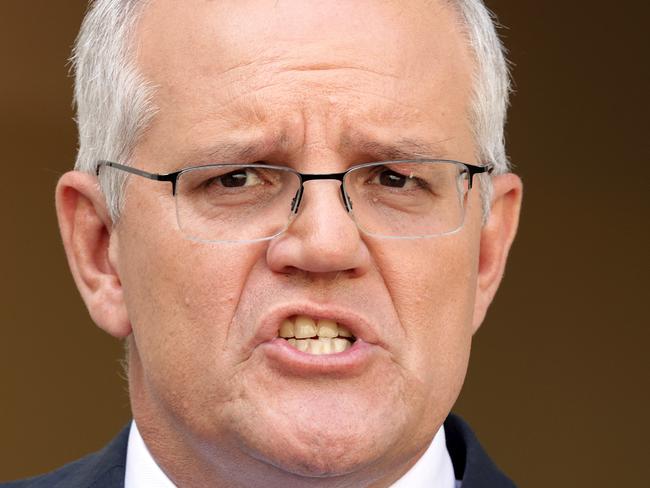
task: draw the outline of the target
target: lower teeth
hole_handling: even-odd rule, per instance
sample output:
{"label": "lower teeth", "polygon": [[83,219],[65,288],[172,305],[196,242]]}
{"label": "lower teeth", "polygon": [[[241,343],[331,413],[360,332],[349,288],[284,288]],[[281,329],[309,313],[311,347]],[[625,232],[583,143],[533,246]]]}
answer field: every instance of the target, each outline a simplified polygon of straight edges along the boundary
{"label": "lower teeth", "polygon": [[344,352],[352,346],[351,342],[346,339],[340,338],[299,339],[291,338],[288,341],[290,345],[303,352],[315,355],[324,355]]}

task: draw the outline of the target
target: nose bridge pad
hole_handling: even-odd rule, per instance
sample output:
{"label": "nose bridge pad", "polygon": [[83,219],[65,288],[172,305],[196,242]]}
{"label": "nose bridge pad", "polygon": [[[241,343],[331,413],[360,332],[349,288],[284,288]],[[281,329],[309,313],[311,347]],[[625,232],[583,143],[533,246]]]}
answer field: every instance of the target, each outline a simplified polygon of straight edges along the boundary
{"label": "nose bridge pad", "polygon": [[298,211],[298,209],[302,200],[303,190],[304,188],[302,182],[297,192],[292,201],[291,208],[292,215],[296,215]]}
{"label": "nose bridge pad", "polygon": [[[300,205],[302,201],[304,190],[304,183],[301,183],[299,188],[291,203],[291,211],[293,216],[297,215]],[[352,212],[352,203],[347,194],[344,187],[343,182],[341,182],[340,187],[341,200],[344,207],[348,213]]]}
{"label": "nose bridge pad", "polygon": [[352,213],[352,203],[350,199],[345,190],[343,181],[342,180],[340,187],[341,197],[345,207],[348,213]]}

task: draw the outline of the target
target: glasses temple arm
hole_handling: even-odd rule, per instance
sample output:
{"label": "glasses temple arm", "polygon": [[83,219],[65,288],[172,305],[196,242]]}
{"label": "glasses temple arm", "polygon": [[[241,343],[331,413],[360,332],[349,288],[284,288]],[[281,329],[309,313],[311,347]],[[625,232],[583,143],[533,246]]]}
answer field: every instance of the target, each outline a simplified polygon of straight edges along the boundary
{"label": "glasses temple arm", "polygon": [[491,175],[495,169],[494,164],[490,163],[482,166],[479,166],[466,164],[469,174],[469,189],[472,189],[473,179],[475,175],[485,173]]}
{"label": "glasses temple arm", "polygon": [[166,181],[172,183],[172,191],[174,195],[176,192],[176,184],[180,171],[167,174],[162,174],[152,173],[129,166],[104,160],[100,160],[97,164],[96,169],[96,175],[99,176],[100,168],[103,166],[111,167],[125,172],[157,181]]}

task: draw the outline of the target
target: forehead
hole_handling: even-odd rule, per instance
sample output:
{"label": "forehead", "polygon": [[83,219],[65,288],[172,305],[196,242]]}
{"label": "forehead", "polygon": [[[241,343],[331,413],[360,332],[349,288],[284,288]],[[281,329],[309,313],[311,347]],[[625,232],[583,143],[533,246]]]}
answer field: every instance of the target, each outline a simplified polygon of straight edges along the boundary
{"label": "forehead", "polygon": [[[185,66],[188,55],[198,64],[219,62],[224,69],[233,68],[250,60],[264,57],[270,61],[278,57],[300,61],[300,55],[307,55],[315,48],[320,57],[317,61],[327,65],[327,58],[320,50],[325,46],[330,47],[329,55],[337,64],[341,58],[349,57],[351,62],[357,62],[360,52],[376,57],[365,59],[365,65],[379,69],[388,61],[403,69],[409,68],[411,60],[407,54],[426,55],[428,64],[437,65],[461,39],[457,15],[448,2],[416,0],[405,1],[373,0],[236,0],[149,0],[139,26],[142,48],[173,56],[164,60],[164,65],[177,64]],[[463,47],[452,52],[454,56],[462,55]],[[149,59],[149,67],[153,66],[153,60]]]}
{"label": "forehead", "polygon": [[[207,139],[217,131],[249,132],[262,123],[287,124],[282,132],[291,132],[291,125],[304,125],[304,121],[291,120],[289,107],[293,107],[293,117],[305,119],[305,113],[326,112],[330,125],[354,124],[355,132],[363,132],[362,122],[369,122],[375,133],[393,129],[396,121],[406,125],[428,120],[465,122],[471,82],[472,61],[455,13],[445,2],[360,0],[337,1],[273,0],[184,0],[152,0],[143,13],[137,36],[139,66],[147,80],[157,87],[155,102],[160,111],[157,124],[174,123],[177,132],[182,132],[184,123],[199,139],[203,130]],[[354,137],[350,130],[345,130],[346,144]]]}

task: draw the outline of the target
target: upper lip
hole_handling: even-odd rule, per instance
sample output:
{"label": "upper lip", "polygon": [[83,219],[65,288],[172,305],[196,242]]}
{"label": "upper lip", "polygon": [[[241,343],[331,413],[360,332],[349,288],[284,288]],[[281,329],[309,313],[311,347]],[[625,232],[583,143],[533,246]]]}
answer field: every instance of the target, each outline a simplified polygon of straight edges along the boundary
{"label": "upper lip", "polygon": [[311,303],[304,303],[298,304],[294,303],[275,307],[264,315],[259,323],[254,335],[252,347],[272,340],[278,336],[278,331],[283,320],[298,315],[305,315],[317,319],[328,319],[333,320],[350,331],[354,337],[367,343],[382,346],[382,342],[378,337],[376,325],[361,314],[354,310],[332,304],[322,305]]}

